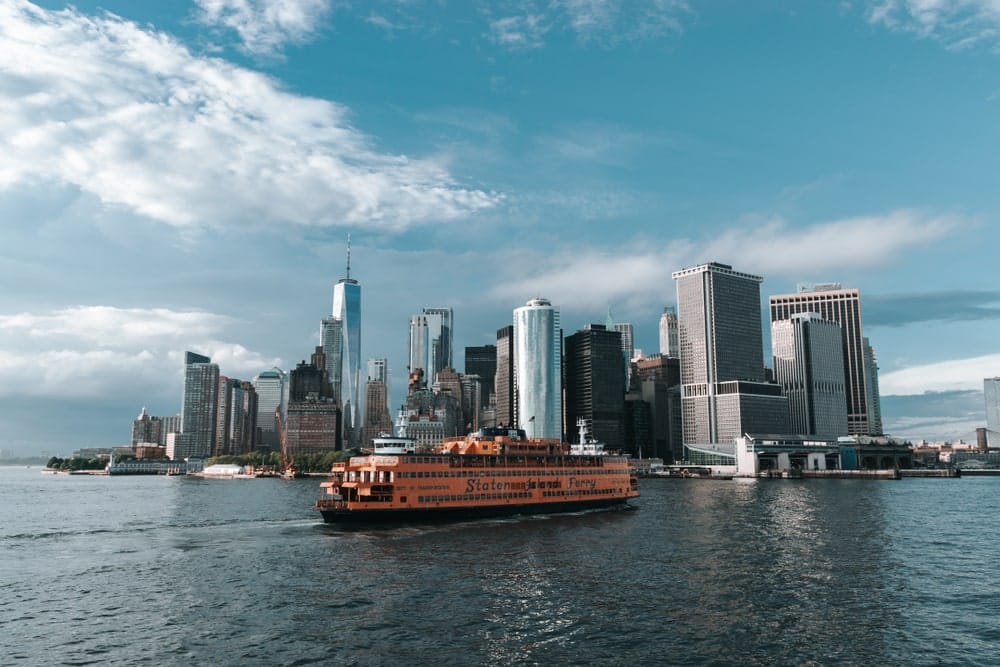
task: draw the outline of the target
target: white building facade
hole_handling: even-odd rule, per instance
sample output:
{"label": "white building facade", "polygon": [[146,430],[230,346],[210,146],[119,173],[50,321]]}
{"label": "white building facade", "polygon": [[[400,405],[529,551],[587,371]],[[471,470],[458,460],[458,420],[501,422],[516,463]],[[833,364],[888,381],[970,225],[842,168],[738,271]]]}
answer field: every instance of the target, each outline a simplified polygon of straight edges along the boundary
{"label": "white building facade", "polygon": [[526,430],[529,437],[561,438],[563,433],[561,370],[562,366],[560,313],[547,299],[535,298],[513,311],[515,399],[517,403],[517,426]]}

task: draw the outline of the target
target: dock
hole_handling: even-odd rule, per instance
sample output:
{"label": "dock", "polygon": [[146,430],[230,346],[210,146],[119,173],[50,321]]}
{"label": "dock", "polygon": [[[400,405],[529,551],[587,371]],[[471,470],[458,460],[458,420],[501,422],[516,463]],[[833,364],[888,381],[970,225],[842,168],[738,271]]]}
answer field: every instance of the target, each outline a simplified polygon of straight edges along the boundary
{"label": "dock", "polygon": [[911,478],[958,478],[962,476],[962,471],[957,468],[919,468],[917,469],[901,469],[900,473],[902,477]]}

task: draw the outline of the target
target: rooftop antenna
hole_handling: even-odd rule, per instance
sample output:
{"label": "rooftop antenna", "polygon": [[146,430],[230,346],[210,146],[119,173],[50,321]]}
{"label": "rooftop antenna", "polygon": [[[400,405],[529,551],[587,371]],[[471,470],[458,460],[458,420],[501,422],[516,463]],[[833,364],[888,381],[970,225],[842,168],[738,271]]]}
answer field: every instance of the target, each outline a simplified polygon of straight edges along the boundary
{"label": "rooftop antenna", "polygon": [[350,265],[351,243],[351,237],[349,232],[347,238],[347,257],[346,278],[350,280]]}

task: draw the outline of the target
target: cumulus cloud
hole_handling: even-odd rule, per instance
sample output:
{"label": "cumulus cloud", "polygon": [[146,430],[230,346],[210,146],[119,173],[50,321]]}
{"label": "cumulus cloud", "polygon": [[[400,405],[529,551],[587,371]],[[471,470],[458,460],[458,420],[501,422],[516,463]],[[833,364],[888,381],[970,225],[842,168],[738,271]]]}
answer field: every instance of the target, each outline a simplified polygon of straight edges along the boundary
{"label": "cumulus cloud", "polygon": [[1000,354],[990,354],[977,357],[954,359],[904,368],[879,375],[879,392],[884,395],[910,395],[928,392],[982,390],[984,377],[1000,376]]}
{"label": "cumulus cloud", "polygon": [[184,350],[193,350],[211,357],[224,375],[249,378],[260,371],[281,363],[280,359],[268,358],[237,343],[224,340],[228,329],[237,327],[238,322],[226,316],[199,311],[177,311],[166,309],[117,308],[108,306],[79,306],[43,313],[22,313],[0,316],[0,395],[106,398],[114,392],[159,394],[166,387],[176,393],[179,389]]}
{"label": "cumulus cloud", "polygon": [[239,36],[246,51],[257,54],[268,55],[278,52],[284,44],[307,41],[316,31],[318,24],[330,13],[330,0],[195,0],[200,9],[198,17],[201,22],[211,25],[216,25],[235,31]]}
{"label": "cumulus cloud", "polygon": [[856,267],[873,266],[891,261],[904,250],[939,239],[963,223],[958,218],[926,216],[913,211],[894,211],[882,216],[852,218],[797,227],[780,220],[764,222],[756,226],[741,224],[705,240],[687,239],[659,242],[647,239],[624,248],[568,250],[556,256],[526,254],[512,262],[512,275],[497,284],[493,293],[500,297],[519,298],[526,294],[544,294],[570,307],[612,302],[634,304],[662,301],[675,292],[672,272],[708,261],[728,262],[738,269],[773,276],[799,277],[803,274]]}
{"label": "cumulus cloud", "polygon": [[911,33],[923,38],[937,39],[951,48],[962,48],[981,42],[995,43],[1000,35],[1000,4],[993,0],[881,0],[870,3],[867,12],[867,17],[871,23],[883,25],[892,29]]}
{"label": "cumulus cloud", "polygon": [[5,57],[0,73],[0,190],[27,184],[68,183],[104,202],[177,227],[257,227],[277,224],[357,226],[397,231],[422,222],[459,219],[499,201],[495,194],[459,186],[440,163],[381,153],[371,147],[369,138],[350,125],[347,110],[332,102],[287,93],[268,77],[221,60],[195,56],[175,39],[110,15],[92,18],[73,9],[51,12],[23,0],[0,3],[0,51]]}

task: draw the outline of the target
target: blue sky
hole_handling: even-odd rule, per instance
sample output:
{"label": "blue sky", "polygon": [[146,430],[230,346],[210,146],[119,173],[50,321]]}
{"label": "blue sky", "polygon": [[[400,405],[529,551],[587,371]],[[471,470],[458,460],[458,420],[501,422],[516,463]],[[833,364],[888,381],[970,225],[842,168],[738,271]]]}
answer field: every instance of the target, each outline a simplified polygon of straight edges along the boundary
{"label": "blue sky", "polygon": [[655,352],[657,316],[676,299],[671,271],[714,259],[763,276],[762,300],[806,282],[838,282],[861,290],[865,329],[879,356],[886,430],[905,437],[967,440],[984,420],[982,378],[1000,374],[1000,271],[997,267],[1000,149],[1000,10],[987,0],[720,3],[588,0],[495,2],[280,0],[0,2],[0,450],[55,453],[127,441],[131,420],[144,404],[155,415],[179,411],[184,349],[208,353],[230,377],[249,378],[274,364],[286,369],[310,354],[344,266],[346,233],[352,234],[352,272],[363,288],[363,357],[388,356],[397,400],[404,386],[408,316],[423,307],[454,307],[457,348],[491,342],[514,308],[540,294],[559,306],[567,333],[607,315],[635,324],[637,346]]}

